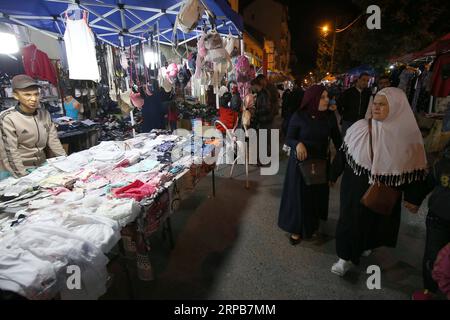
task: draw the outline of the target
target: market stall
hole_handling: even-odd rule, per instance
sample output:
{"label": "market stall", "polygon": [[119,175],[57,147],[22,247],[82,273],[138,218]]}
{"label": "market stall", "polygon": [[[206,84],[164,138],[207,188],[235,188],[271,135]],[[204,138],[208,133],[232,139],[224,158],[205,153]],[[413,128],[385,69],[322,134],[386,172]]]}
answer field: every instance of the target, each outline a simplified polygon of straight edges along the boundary
{"label": "market stall", "polygon": [[[124,115],[130,114],[131,125],[134,130],[136,107],[142,107],[143,102],[134,97],[140,90],[151,91],[151,79],[157,79],[166,92],[181,91],[183,96],[189,90],[191,95],[199,100],[202,105],[206,105],[206,94],[208,86],[212,85],[215,93],[219,90],[221,78],[232,69],[230,53],[237,47],[243,49],[239,40],[242,28],[242,19],[222,0],[200,1],[157,1],[149,3],[143,3],[139,1],[105,1],[101,3],[94,3],[87,1],[51,0],[35,0],[27,3],[1,3],[0,8],[0,21],[22,26],[42,32],[64,44],[60,61],[62,72],[58,72],[58,83],[60,94],[65,95],[64,91],[71,92],[82,92],[85,96],[85,89],[96,89],[97,105],[91,106],[91,101],[84,102],[87,118],[94,120],[103,113],[110,114],[109,105],[116,103]],[[74,51],[68,44],[75,19],[85,20],[98,41],[95,48],[98,65],[88,63],[89,59],[78,59],[79,64],[69,62],[81,51]],[[196,52],[188,49],[187,43],[206,38],[207,55],[198,58]],[[164,56],[162,45],[177,53],[177,59],[168,59]],[[197,5],[196,11],[198,17],[191,17],[193,3]],[[224,44],[216,42],[222,37],[227,38]],[[88,79],[103,85],[93,85]],[[218,97],[216,97],[216,107],[218,107]],[[227,52],[224,45],[228,45]],[[81,97],[81,93],[76,98]]]}
{"label": "market stall", "polygon": [[[47,71],[35,72],[38,64],[32,59],[32,70],[3,73],[4,107],[14,106],[9,80],[13,74],[25,73],[49,88],[40,106],[47,109],[58,128],[58,136],[66,147],[67,157],[49,158],[47,162],[24,177],[10,177],[0,182],[0,292],[13,292],[29,299],[70,299],[83,298],[96,299],[105,293],[109,278],[106,269],[111,253],[118,245],[122,255],[130,256],[135,260],[139,278],[148,281],[154,279],[149,256],[149,237],[165,224],[170,236],[170,215],[176,211],[178,202],[189,194],[200,179],[212,172],[212,193],[215,194],[214,169],[221,140],[205,138],[201,124],[210,125],[216,114],[222,78],[234,75],[243,95],[249,93],[250,64],[237,53],[243,22],[223,0],[193,1],[200,6],[199,15],[187,30],[183,12],[189,1],[158,1],[110,0],[101,2],[54,0],[33,0],[26,3],[0,2],[0,21],[21,43],[22,56],[30,45],[34,56],[37,51],[48,66]],[[178,136],[167,130],[155,130],[140,134],[140,125],[145,124],[146,99],[153,101],[158,91],[154,87],[161,87],[161,96],[172,97],[161,102],[177,104],[179,118],[191,121],[192,135]],[[60,59],[52,60],[44,58],[46,54],[18,36],[24,29],[40,31],[64,44]],[[81,269],[82,291],[73,291],[67,285],[68,269],[74,266]],[[73,49],[74,27],[76,23],[87,36],[87,44]],[[178,61],[164,61],[163,45],[169,46],[176,54]],[[190,51],[187,43],[197,39],[197,52]],[[17,273],[25,264],[29,267]]]}
{"label": "market stall", "polygon": [[[158,230],[176,209],[178,202],[189,194],[201,178],[215,168],[215,145],[198,137],[182,137],[172,135],[168,132],[156,131],[126,141],[106,142],[84,151],[60,158],[49,159],[48,164],[38,168],[29,175],[18,179],[9,178],[0,182],[0,258],[0,264],[7,263],[7,267],[2,267],[0,273],[0,289],[15,292],[29,299],[72,298],[97,298],[105,293],[107,255],[122,237],[124,252],[136,258],[139,279],[148,281],[154,279],[149,258],[149,237]],[[72,291],[64,286],[67,277],[66,268],[71,265],[82,267],[83,291]],[[28,268],[15,272],[26,264]]]}
{"label": "market stall", "polygon": [[425,144],[427,152],[431,154],[440,152],[450,140],[450,84],[449,79],[450,43],[450,34],[446,34],[418,52],[410,53],[404,55],[400,57],[392,58],[391,75],[393,79],[393,85],[400,87],[405,91],[418,120],[418,124],[422,131],[425,138]]}

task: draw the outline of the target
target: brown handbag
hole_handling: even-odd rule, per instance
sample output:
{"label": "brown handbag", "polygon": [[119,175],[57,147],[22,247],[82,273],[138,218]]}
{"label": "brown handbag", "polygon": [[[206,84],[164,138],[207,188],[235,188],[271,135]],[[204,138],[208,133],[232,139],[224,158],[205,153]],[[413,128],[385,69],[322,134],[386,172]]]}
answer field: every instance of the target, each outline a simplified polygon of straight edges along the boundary
{"label": "brown handbag", "polygon": [[[393,209],[401,195],[401,192],[395,189],[380,182],[375,182],[373,185],[372,184],[361,199],[361,203],[366,207],[372,211],[379,214],[384,215],[389,215],[392,213]],[[371,160],[373,163],[373,156],[372,133],[372,119],[369,119],[369,136],[370,152]]]}

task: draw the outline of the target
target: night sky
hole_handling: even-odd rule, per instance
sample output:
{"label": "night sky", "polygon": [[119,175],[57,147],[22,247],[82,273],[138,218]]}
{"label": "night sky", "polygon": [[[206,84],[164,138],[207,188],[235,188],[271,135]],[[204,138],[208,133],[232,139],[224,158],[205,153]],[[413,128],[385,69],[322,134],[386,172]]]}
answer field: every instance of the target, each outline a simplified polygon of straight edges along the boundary
{"label": "night sky", "polygon": [[290,27],[292,39],[292,49],[298,60],[297,66],[293,72],[295,74],[304,74],[312,70],[314,66],[316,58],[317,40],[320,33],[319,27],[327,23],[331,28],[335,16],[339,16],[338,28],[344,27],[360,14],[358,8],[353,5],[351,0],[341,0],[337,1],[325,0],[304,1],[300,0],[285,0],[284,2],[289,6],[290,22]]}
{"label": "night sky", "polygon": [[[341,20],[337,27],[344,27],[361,13],[358,8],[353,5],[351,0],[341,0],[337,1],[327,0],[278,0],[282,3],[288,5],[290,18],[290,27],[292,39],[292,50],[298,61],[293,70],[293,75],[302,75],[307,73],[313,69],[315,64],[317,47],[317,40],[320,33],[319,27],[325,23],[331,24],[337,14]],[[240,3],[242,9],[247,3],[259,0],[241,0]]]}

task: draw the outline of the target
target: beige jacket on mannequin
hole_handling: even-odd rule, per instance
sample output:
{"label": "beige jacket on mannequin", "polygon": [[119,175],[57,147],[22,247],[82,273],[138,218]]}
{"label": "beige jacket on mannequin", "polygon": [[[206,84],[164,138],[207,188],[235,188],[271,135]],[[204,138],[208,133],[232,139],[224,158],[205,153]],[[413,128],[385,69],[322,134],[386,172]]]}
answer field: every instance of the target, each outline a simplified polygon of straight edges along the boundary
{"label": "beige jacket on mannequin", "polygon": [[9,171],[15,178],[27,175],[26,169],[38,167],[44,163],[50,153],[55,156],[64,156],[66,153],[59,140],[56,129],[51,119],[49,112],[43,109],[38,109],[34,115],[29,115],[22,112],[18,106],[4,111],[0,115],[0,170]]}

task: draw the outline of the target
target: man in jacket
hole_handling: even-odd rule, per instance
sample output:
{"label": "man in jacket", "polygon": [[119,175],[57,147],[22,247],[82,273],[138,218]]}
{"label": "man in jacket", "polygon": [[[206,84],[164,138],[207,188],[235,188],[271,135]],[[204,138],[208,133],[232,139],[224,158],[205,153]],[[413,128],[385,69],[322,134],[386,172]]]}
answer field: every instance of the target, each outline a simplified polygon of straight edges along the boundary
{"label": "man in jacket", "polygon": [[379,91],[387,87],[391,87],[391,83],[390,78],[386,75],[382,75],[378,80],[378,86],[377,91]]}
{"label": "man in jacket", "polygon": [[259,74],[255,79],[262,87],[268,93],[270,108],[272,114],[272,118],[278,115],[280,107],[280,95],[278,90],[276,86],[269,81],[268,80],[263,74]]}
{"label": "man in jacket", "polygon": [[56,156],[62,156],[66,154],[58,138],[57,131],[51,119],[49,112],[40,108],[40,96],[38,83],[32,78],[26,75],[17,75],[12,80],[12,86],[14,98],[20,103],[14,108],[11,108],[0,113],[0,180],[10,175],[18,178],[26,175],[33,169],[43,164],[47,159],[46,153],[50,152]]}
{"label": "man in jacket", "polygon": [[282,132],[285,137],[286,136],[289,123],[290,119],[295,112],[299,109],[304,95],[304,91],[301,86],[301,81],[296,81],[295,85],[291,93],[283,99],[283,103],[282,110],[283,108],[282,117],[283,115]]}
{"label": "man in jacket", "polygon": [[[257,77],[251,83],[253,91],[257,93],[255,107],[254,124],[254,128],[258,130],[258,138],[260,134],[260,130],[267,130],[267,144],[266,142],[267,150],[267,155],[270,156],[271,154],[271,130],[272,126],[273,116],[272,108],[270,102],[270,94],[265,87],[265,78]],[[260,160],[260,143],[258,143],[258,165],[263,165]]]}
{"label": "man in jacket", "polygon": [[256,92],[255,117],[255,125],[256,129],[270,129],[273,118],[272,107],[270,103],[270,94],[265,87],[265,81],[261,78],[255,78],[251,83],[254,92]]}
{"label": "man in jacket", "polygon": [[350,88],[343,92],[343,93],[337,102],[337,107],[338,111],[342,118],[342,136],[344,137],[348,128],[356,122],[364,118],[366,114],[369,102],[371,96],[371,92],[368,88],[368,85],[370,78],[369,74],[365,73],[361,73],[357,82],[355,86]]}

